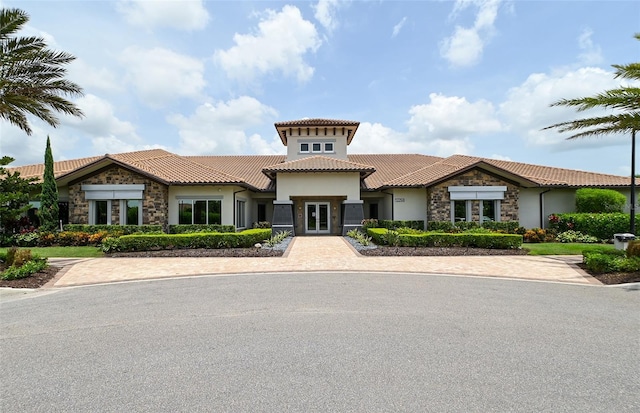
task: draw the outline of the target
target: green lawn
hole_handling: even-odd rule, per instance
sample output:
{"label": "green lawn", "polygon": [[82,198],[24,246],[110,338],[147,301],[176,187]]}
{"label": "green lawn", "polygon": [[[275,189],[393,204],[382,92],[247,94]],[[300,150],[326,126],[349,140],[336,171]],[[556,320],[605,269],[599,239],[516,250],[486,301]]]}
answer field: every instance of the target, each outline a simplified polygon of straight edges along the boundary
{"label": "green lawn", "polygon": [[573,243],[561,243],[553,242],[551,243],[525,243],[521,248],[529,250],[529,255],[581,255],[583,251],[588,250],[588,251],[597,250],[614,250],[614,244],[595,244]]}
{"label": "green lawn", "polygon": [[[45,258],[85,258],[102,257],[104,254],[97,247],[93,246],[63,247],[56,246],[58,247],[26,247],[20,249],[30,249],[33,253]],[[5,253],[8,248],[0,248],[0,253]]]}

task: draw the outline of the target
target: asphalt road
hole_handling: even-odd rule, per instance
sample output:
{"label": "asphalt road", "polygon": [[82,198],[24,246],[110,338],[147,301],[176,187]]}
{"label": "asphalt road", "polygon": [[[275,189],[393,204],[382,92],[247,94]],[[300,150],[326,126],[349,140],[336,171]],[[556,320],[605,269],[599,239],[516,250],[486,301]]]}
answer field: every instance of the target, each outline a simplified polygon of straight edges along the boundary
{"label": "asphalt road", "polygon": [[199,412],[381,412],[391,411],[486,412],[636,412],[640,410],[640,290],[492,279],[408,275],[326,274],[275,274],[173,279],[71,288],[52,293],[5,297],[0,306],[0,412]]}

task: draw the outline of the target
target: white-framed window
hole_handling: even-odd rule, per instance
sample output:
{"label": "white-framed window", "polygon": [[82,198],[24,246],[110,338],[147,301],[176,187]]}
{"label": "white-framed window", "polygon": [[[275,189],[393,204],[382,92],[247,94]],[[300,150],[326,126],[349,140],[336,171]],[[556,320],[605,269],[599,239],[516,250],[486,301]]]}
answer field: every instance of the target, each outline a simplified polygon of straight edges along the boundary
{"label": "white-framed window", "polygon": [[218,199],[179,199],[178,218],[178,224],[221,224],[221,214],[222,200]]}
{"label": "white-framed window", "polygon": [[236,228],[240,229],[241,228],[246,228],[246,201],[242,200],[236,200]]}
{"label": "white-framed window", "polygon": [[472,221],[472,205],[471,201],[467,200],[452,200],[451,203],[451,221],[455,223],[455,222]]}
{"label": "white-framed window", "polygon": [[89,202],[89,225],[110,225],[112,224],[111,220],[112,202],[111,200],[93,200]]}
{"label": "white-framed window", "polygon": [[481,223],[488,221],[500,221],[500,200],[481,200],[479,203],[479,214]]}
{"label": "white-framed window", "polygon": [[135,199],[133,200],[120,200],[120,221],[121,225],[142,225],[142,200]]}
{"label": "white-framed window", "polygon": [[335,141],[328,142],[324,140],[320,140],[315,142],[310,140],[299,143],[299,153],[335,153]]}

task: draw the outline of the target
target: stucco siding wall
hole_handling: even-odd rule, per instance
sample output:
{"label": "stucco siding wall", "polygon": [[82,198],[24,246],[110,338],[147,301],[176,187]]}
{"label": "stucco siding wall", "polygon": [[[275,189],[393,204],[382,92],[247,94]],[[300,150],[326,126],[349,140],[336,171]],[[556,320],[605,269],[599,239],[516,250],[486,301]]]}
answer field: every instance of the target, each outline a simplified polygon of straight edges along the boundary
{"label": "stucco siding wall", "polygon": [[348,200],[360,200],[360,176],[358,172],[348,173],[277,173],[277,200],[282,201],[290,200],[290,197],[297,197],[304,196],[308,197],[319,196],[346,196]]}
{"label": "stucco siding wall", "polygon": [[396,188],[393,192],[394,213],[393,220],[427,220],[427,193],[425,188],[410,188],[406,189],[400,188]]}
{"label": "stucco siding wall", "polygon": [[[297,135],[299,128],[293,128],[293,135],[287,136],[287,160],[290,161],[312,156],[319,155],[347,160],[347,146],[346,142],[347,136],[341,134],[342,128],[337,128],[336,135],[333,135],[333,128],[327,128],[327,135],[324,134],[324,128],[318,128],[318,136],[315,133],[316,128],[310,128],[310,134],[307,136],[307,128],[301,128],[301,135]],[[301,142],[311,143],[316,142],[322,143],[327,142],[334,142],[334,153],[328,153],[324,152],[320,153],[299,153]]]}
{"label": "stucco siding wall", "polygon": [[548,225],[547,217],[553,213],[566,213],[575,212],[575,189],[552,189],[552,190],[544,194],[543,213],[543,226],[545,229]]}
{"label": "stucco siding wall", "polygon": [[[185,198],[198,199],[198,197],[212,197],[210,199],[221,199],[222,203],[221,220],[223,225],[235,225],[234,208],[234,191],[242,190],[243,188],[232,186],[206,186],[173,186],[169,188],[169,224],[172,225],[178,224],[179,201],[179,197],[185,199]],[[237,198],[244,198],[247,202],[247,221],[250,216],[251,192],[241,192],[236,195]]]}
{"label": "stucco siding wall", "polygon": [[527,228],[535,228],[543,226],[540,221],[540,209],[539,194],[545,189],[535,188],[522,188],[520,191],[518,203],[519,207],[519,220],[520,226]]}

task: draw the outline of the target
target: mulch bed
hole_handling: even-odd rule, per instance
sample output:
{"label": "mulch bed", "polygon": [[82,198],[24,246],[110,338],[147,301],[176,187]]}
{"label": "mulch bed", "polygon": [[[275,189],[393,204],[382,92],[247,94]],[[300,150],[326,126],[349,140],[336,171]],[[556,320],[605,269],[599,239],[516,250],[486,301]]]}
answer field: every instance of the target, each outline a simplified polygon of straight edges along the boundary
{"label": "mulch bed", "polygon": [[49,266],[44,270],[40,272],[34,274],[28,277],[12,280],[4,280],[0,279],[0,287],[23,288],[39,288],[55,277],[58,272],[61,268],[53,266]]}
{"label": "mulch bed", "polygon": [[[378,248],[358,251],[363,255],[368,256],[485,256],[508,255],[526,255],[527,251],[523,249],[505,250],[473,248],[425,248],[403,247],[378,247]],[[178,250],[168,250],[109,254],[108,257],[277,257],[283,255],[283,251],[251,248],[234,248],[230,249],[200,249]],[[25,288],[39,288],[56,276],[60,268],[50,265],[48,268],[29,277],[9,281],[0,279],[0,287]],[[616,284],[636,282],[640,282],[640,272],[629,273],[592,274],[592,276],[604,284]],[[577,264],[584,270],[588,272],[583,264]]]}

